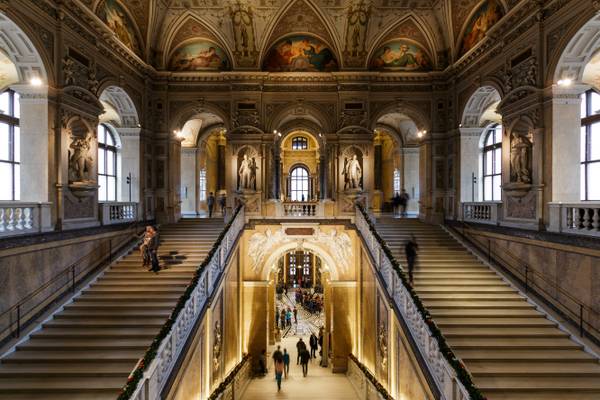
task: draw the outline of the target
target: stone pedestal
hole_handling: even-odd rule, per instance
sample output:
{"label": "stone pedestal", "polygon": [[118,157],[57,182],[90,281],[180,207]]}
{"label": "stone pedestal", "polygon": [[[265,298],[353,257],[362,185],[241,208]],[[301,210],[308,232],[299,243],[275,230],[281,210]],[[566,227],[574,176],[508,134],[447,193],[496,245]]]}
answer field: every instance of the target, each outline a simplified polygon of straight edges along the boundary
{"label": "stone pedestal", "polygon": [[262,214],[262,191],[246,190],[239,190],[236,194],[236,198],[239,203],[244,204],[245,208],[245,214],[257,216]]}

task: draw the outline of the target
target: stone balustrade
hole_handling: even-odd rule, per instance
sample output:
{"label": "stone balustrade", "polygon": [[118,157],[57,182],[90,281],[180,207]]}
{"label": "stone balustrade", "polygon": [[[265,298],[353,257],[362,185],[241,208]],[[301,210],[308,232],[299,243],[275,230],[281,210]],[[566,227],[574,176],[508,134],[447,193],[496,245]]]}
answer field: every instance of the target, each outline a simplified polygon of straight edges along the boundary
{"label": "stone balustrade", "polygon": [[50,203],[7,202],[0,200],[0,237],[4,237],[45,232],[53,230],[51,219],[51,207]]}
{"label": "stone balustrade", "polygon": [[578,203],[549,203],[549,223],[548,230],[552,232],[573,234],[600,237],[600,202],[582,202]]}
{"label": "stone balustrade", "polygon": [[355,215],[355,222],[358,232],[362,237],[377,269],[384,288],[388,293],[394,304],[394,312],[399,313],[397,317],[405,322],[413,339],[416,344],[429,372],[433,379],[442,399],[451,400],[465,400],[470,399],[470,395],[461,382],[456,372],[446,359],[440,350],[438,340],[433,336],[427,323],[422,316],[408,289],[403,284],[391,261],[387,256],[377,237],[370,229],[369,223],[362,214],[361,210],[357,208]]}
{"label": "stone balustrade", "polygon": [[348,369],[346,373],[347,376],[358,395],[358,399],[363,400],[387,400],[391,397],[385,395],[379,391],[375,385],[361,369],[351,358],[348,363]]}
{"label": "stone balustrade", "polygon": [[462,204],[462,210],[463,220],[469,222],[488,224],[495,225],[499,225],[501,216],[502,202],[466,202]]}
{"label": "stone balustrade", "polygon": [[197,320],[203,315],[211,297],[218,288],[218,283],[222,274],[225,270],[229,261],[229,257],[233,250],[237,239],[243,231],[246,217],[242,208],[234,219],[212,256],[198,278],[198,283],[193,289],[188,299],[176,318],[168,334],[160,341],[156,355],[145,369],[143,376],[133,393],[129,398],[133,400],[152,400],[159,399],[172,371],[176,364]]}
{"label": "stone balustrade", "polygon": [[138,203],[118,202],[106,202],[104,203],[99,203],[99,208],[102,225],[108,225],[131,222],[138,220]]}
{"label": "stone balustrade", "polygon": [[300,202],[283,202],[283,217],[316,217],[323,216],[322,208],[320,202]]}

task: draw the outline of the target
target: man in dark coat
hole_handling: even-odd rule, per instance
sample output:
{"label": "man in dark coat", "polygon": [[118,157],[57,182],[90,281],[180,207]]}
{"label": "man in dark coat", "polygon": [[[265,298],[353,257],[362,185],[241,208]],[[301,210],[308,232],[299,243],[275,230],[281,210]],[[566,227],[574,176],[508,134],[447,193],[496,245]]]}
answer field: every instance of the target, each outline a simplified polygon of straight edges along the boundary
{"label": "man in dark coat", "polygon": [[299,364],[301,357],[302,351],[305,351],[306,349],[306,345],[302,338],[300,338],[296,345],[297,349],[297,365]]}
{"label": "man in dark coat", "polygon": [[318,348],[318,339],[314,333],[312,333],[309,340],[311,351],[310,353],[312,358],[316,358],[316,352]]}
{"label": "man in dark coat", "polygon": [[414,236],[415,235],[411,235],[411,239],[406,243],[405,248],[405,252],[408,268],[409,276],[409,280],[412,286],[413,282],[413,276],[414,266],[417,254],[418,245]]}

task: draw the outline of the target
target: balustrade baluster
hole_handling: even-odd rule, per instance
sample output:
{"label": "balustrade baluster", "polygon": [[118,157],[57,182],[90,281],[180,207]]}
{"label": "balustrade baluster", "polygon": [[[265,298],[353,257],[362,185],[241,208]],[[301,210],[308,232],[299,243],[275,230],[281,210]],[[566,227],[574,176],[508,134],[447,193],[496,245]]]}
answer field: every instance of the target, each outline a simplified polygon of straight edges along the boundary
{"label": "balustrade baluster", "polygon": [[596,231],[600,230],[600,208],[595,208],[597,209],[593,209],[594,214],[593,216],[593,220],[592,227],[594,231]]}
{"label": "balustrade baluster", "polygon": [[7,211],[6,230],[10,231],[14,231],[15,226],[14,225],[14,208],[8,208]]}
{"label": "balustrade baluster", "polygon": [[582,229],[586,230],[591,229],[591,222],[590,209],[586,208],[583,209],[582,225]]}

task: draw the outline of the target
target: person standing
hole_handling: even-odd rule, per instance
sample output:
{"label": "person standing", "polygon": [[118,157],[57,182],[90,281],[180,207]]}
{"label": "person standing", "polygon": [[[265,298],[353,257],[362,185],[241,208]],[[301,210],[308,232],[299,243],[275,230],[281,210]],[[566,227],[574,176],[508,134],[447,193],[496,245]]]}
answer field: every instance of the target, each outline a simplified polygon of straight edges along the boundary
{"label": "person standing", "polygon": [[225,216],[226,212],[226,198],[225,194],[221,194],[220,198],[219,199],[219,204],[221,208],[221,213],[223,217]]}
{"label": "person standing", "polygon": [[401,202],[401,198],[399,193],[397,191],[392,199],[393,208],[394,216],[396,216],[398,215],[400,210],[399,210]]}
{"label": "person standing", "polygon": [[149,246],[152,240],[154,234],[154,230],[152,226],[148,225],[146,228],[142,242],[140,246],[140,251],[142,255],[143,261],[143,267],[149,266],[151,262],[151,258]]}
{"label": "person standing", "polygon": [[284,372],[284,364],[283,359],[279,359],[275,361],[275,367],[274,365],[275,373],[275,378],[277,383],[278,393],[281,389],[281,386],[282,376]]}
{"label": "person standing", "polygon": [[297,349],[297,365],[300,363],[301,355],[303,351],[306,351],[306,345],[302,338],[300,338],[296,345]]}
{"label": "person standing", "polygon": [[303,376],[306,377],[308,372],[308,363],[311,358],[309,351],[304,348],[300,354],[300,362],[302,366],[302,368]]}
{"label": "person standing", "polygon": [[406,217],[407,215],[407,207],[409,198],[410,198],[408,194],[405,189],[401,189],[400,199],[401,217]]}
{"label": "person standing", "polygon": [[259,371],[260,374],[262,375],[266,375],[268,371],[267,368],[266,354],[266,350],[264,349],[263,349],[258,359]]}
{"label": "person standing", "polygon": [[413,283],[413,276],[414,266],[417,254],[418,246],[414,235],[411,235],[411,238],[407,242],[405,246],[405,252],[408,268],[409,275],[409,279],[411,286]]}
{"label": "person standing", "polygon": [[207,203],[209,214],[209,218],[212,218],[215,202],[215,197],[212,191],[210,193],[207,199]]}
{"label": "person standing", "polygon": [[275,314],[275,325],[277,326],[279,324],[280,316],[280,312],[278,307],[276,307]]}
{"label": "person standing", "polygon": [[310,355],[311,353],[311,358],[316,358],[316,352],[318,348],[318,339],[314,333],[311,333],[311,335],[309,341],[310,346],[311,350]]}
{"label": "person standing", "polygon": [[283,353],[284,372],[284,373],[286,380],[289,373],[290,357],[290,356],[286,348],[284,348]]}
{"label": "person standing", "polygon": [[296,307],[294,305],[293,311],[294,321],[296,325],[298,324],[297,313],[298,312]]}

